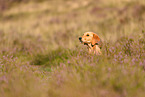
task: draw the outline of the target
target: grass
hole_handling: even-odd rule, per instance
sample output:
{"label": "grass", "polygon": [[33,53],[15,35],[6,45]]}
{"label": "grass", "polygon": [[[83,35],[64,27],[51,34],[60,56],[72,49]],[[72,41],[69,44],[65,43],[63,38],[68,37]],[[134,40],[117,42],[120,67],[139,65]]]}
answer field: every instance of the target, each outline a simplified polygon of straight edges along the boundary
{"label": "grass", "polygon": [[[145,85],[145,28],[145,10],[145,4],[144,0],[106,0],[96,1],[90,0],[82,2],[81,0],[76,1],[68,0],[61,0],[57,2],[50,0],[51,1],[32,2],[24,3],[22,2],[12,6],[1,13],[0,20],[0,93],[0,97],[76,97],[144,97]],[[103,41],[102,56],[89,55],[85,46],[79,43],[78,37],[80,37],[85,31],[94,31],[100,36]]]}

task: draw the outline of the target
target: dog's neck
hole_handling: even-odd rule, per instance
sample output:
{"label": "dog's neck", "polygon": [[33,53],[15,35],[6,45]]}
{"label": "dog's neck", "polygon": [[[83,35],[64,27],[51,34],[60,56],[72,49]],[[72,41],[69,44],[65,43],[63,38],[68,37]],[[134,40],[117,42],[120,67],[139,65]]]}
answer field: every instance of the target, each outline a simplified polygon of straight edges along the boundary
{"label": "dog's neck", "polygon": [[90,48],[94,47],[94,46],[99,44],[97,43],[93,45],[90,43],[86,44],[88,43],[84,43],[84,45],[86,45]]}
{"label": "dog's neck", "polygon": [[98,45],[100,44],[96,43],[93,45],[91,44],[92,47],[96,46],[94,45]]}
{"label": "dog's neck", "polygon": [[90,43],[86,45],[88,45],[88,48],[92,48],[92,44]]}

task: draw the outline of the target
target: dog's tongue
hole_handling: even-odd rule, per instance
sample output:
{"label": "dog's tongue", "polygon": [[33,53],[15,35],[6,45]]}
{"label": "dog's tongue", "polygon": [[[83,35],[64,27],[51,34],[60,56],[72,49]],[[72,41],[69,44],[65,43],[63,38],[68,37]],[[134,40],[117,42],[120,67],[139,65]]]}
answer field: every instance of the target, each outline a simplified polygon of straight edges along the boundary
{"label": "dog's tongue", "polygon": [[82,43],[82,41],[79,42]]}

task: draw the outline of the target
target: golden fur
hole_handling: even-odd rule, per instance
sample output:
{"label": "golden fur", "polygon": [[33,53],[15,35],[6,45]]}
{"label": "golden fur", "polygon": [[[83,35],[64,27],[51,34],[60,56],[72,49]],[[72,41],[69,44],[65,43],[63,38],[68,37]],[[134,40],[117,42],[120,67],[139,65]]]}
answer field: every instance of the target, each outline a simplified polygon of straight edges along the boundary
{"label": "golden fur", "polygon": [[93,53],[97,55],[103,54],[101,52],[101,48],[102,42],[100,38],[96,33],[90,32],[85,32],[82,37],[79,37],[80,42],[84,43],[84,45],[87,45],[89,50],[89,53]]}

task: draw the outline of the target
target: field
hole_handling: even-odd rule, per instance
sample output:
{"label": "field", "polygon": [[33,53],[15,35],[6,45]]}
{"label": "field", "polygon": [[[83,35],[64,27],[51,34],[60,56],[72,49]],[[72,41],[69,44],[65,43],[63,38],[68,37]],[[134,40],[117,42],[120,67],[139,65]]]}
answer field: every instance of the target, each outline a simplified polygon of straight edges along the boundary
{"label": "field", "polygon": [[[73,0],[26,0],[11,0],[8,2],[1,0],[0,9],[0,97],[144,97],[145,93],[145,0]],[[92,55],[88,54],[87,49],[84,45],[80,43],[78,39],[85,31],[92,31],[98,34],[103,41],[102,54],[101,56]]]}

